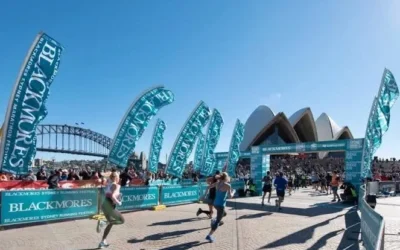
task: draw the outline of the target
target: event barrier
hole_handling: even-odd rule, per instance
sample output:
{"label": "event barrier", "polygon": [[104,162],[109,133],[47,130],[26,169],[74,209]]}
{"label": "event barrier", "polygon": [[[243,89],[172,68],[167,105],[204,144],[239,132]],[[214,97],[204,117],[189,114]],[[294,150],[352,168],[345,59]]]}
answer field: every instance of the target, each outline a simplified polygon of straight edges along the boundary
{"label": "event barrier", "polygon": [[[37,222],[42,222],[58,220],[83,218],[92,216],[99,213],[104,196],[104,187],[98,188],[59,189],[33,190],[5,190],[0,193],[1,202],[0,225],[5,226],[17,224],[25,224]],[[128,211],[151,208],[158,205],[179,205],[199,201],[204,194],[208,185],[202,182],[197,184],[187,185],[170,185],[121,187],[122,199],[122,205],[118,207],[121,211]],[[240,188],[244,187],[244,181],[231,181],[232,188]]]}
{"label": "event barrier", "polygon": [[361,238],[366,249],[369,250],[384,250],[384,240],[385,226],[385,222],[382,216],[378,214],[375,210],[370,207],[366,200],[366,196],[365,185],[360,187],[358,204],[361,215]]}

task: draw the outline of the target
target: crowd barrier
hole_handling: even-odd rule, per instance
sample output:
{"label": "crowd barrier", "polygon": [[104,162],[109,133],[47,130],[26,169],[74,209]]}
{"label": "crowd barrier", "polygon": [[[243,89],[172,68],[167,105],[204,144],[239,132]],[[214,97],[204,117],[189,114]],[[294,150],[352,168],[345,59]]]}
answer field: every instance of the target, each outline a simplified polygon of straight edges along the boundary
{"label": "crowd barrier", "polygon": [[[104,195],[104,187],[99,188],[60,189],[28,190],[3,190],[0,194],[0,202],[1,206],[0,215],[0,225],[5,226],[18,224],[22,224],[89,217],[99,213]],[[181,185],[173,184],[141,186],[121,187],[122,199],[122,205],[117,208],[122,211],[130,211],[140,209],[147,209],[159,205],[178,205],[190,203],[198,201],[204,194],[208,186],[203,182],[198,183],[190,185]],[[231,184],[233,188],[244,188],[244,181],[233,181]]]}
{"label": "crowd barrier", "polygon": [[360,187],[358,204],[361,215],[361,237],[364,247],[368,250],[384,250],[384,240],[385,226],[385,222],[382,216],[378,214],[375,210],[370,207],[366,200],[366,192],[365,185]]}

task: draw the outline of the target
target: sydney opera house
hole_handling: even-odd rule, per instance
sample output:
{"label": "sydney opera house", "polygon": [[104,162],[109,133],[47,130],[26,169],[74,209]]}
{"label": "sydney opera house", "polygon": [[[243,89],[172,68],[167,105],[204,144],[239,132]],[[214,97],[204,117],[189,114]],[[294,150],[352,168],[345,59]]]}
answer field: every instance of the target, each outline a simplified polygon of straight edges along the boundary
{"label": "sydney opera house", "polygon": [[[315,121],[310,108],[304,108],[297,111],[288,118],[282,111],[276,114],[268,107],[264,105],[261,105],[251,113],[245,124],[245,131],[244,138],[240,146],[241,151],[249,151],[252,146],[274,144],[324,141],[333,140],[352,139],[353,136],[350,130],[347,126],[341,127],[331,118],[325,113],[322,113]],[[334,155],[341,156],[343,153],[324,152],[318,154],[320,159],[330,155]]]}

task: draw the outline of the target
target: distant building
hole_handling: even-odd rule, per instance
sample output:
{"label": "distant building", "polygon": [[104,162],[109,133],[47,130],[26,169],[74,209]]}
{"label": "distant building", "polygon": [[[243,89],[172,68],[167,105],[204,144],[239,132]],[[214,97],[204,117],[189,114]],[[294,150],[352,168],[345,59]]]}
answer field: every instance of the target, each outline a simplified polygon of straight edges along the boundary
{"label": "distant building", "polygon": [[[341,127],[334,122],[332,118],[325,113],[322,113],[315,121],[310,108],[304,108],[297,111],[289,118],[282,112],[275,114],[268,106],[262,105],[255,109],[245,123],[245,132],[243,140],[240,146],[240,151],[246,151],[250,150],[252,146],[276,144],[325,141],[332,140],[353,139],[353,136],[350,130],[347,126]],[[336,153],[322,152],[318,154],[319,158],[323,158],[328,155],[343,156],[342,152]]]}

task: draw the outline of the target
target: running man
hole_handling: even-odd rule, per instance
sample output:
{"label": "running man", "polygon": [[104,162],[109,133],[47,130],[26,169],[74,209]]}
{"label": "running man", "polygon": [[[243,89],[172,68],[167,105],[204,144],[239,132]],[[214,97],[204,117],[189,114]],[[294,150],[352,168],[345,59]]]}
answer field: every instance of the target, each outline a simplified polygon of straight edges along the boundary
{"label": "running man", "polygon": [[117,205],[122,205],[121,201],[120,201],[122,197],[120,192],[119,177],[118,173],[112,172],[109,178],[111,182],[110,186],[108,190],[106,190],[105,199],[102,205],[102,210],[108,222],[102,221],[98,221],[97,230],[98,234],[101,232],[101,228],[107,225],[104,231],[103,236],[98,248],[102,249],[109,246],[106,239],[111,230],[113,225],[119,225],[124,223],[124,218],[120,212],[116,208]]}
{"label": "running man", "polygon": [[264,206],[264,200],[267,193],[269,193],[268,196],[268,203],[270,203],[271,194],[272,186],[272,179],[270,175],[270,171],[267,171],[267,175],[265,176],[264,176],[263,180],[264,184],[263,189],[262,206]]}
{"label": "running man", "polygon": [[276,190],[278,198],[278,199],[275,200],[276,205],[278,208],[278,210],[281,210],[281,203],[283,202],[285,195],[285,190],[287,187],[288,182],[287,181],[284,177],[283,179],[283,173],[281,172],[279,172],[279,176],[277,176],[274,182],[275,187],[276,185]]}
{"label": "running man", "polygon": [[214,204],[215,209],[216,207],[217,213],[216,219],[213,219],[211,223],[211,229],[209,233],[206,238],[206,240],[207,240],[211,243],[215,241],[215,239],[212,235],[216,230],[220,224],[220,223],[225,212],[226,201],[228,197],[231,198],[234,196],[235,190],[232,190],[230,183],[229,185],[230,179],[226,172],[222,172],[221,176],[219,181],[211,185],[211,186],[216,188],[216,194]]}

